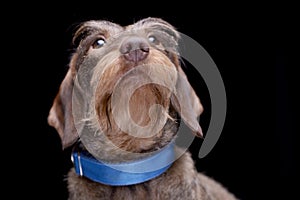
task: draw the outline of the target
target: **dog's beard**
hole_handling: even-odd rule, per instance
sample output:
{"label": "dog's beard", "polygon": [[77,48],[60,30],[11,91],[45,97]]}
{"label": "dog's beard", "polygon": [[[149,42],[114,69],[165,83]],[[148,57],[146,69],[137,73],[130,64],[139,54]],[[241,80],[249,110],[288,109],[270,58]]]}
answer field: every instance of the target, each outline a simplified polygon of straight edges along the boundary
{"label": "dog's beard", "polygon": [[[91,97],[86,121],[94,134],[88,134],[84,133],[80,135],[82,141],[86,141],[86,148],[101,159],[108,159],[105,155],[109,156],[110,161],[115,154],[120,161],[120,154],[127,154],[121,157],[127,159],[132,153],[151,152],[157,149],[171,140],[176,132],[163,130],[167,123],[177,123],[174,114],[170,115],[170,98],[175,88],[177,77],[177,71],[175,66],[166,55],[155,49],[151,49],[149,56],[144,62],[138,65],[124,61],[123,58],[118,51],[112,51],[104,55],[98,62],[92,71],[92,75],[90,81],[91,90],[92,94],[85,95]],[[161,140],[160,144],[156,143]]]}

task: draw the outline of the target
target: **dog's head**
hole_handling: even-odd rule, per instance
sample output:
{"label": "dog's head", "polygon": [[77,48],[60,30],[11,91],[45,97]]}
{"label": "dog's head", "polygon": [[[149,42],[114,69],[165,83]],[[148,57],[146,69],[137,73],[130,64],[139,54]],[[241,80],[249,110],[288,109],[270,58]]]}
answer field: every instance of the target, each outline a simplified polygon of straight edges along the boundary
{"label": "dog's head", "polygon": [[111,22],[100,20],[93,20],[82,23],[74,33],[73,42],[76,47],[76,51],[70,59],[69,70],[61,84],[59,91],[54,101],[48,117],[48,123],[56,129],[62,141],[63,148],[69,147],[80,138],[87,150],[97,157],[106,160],[119,160],[122,155],[126,160],[130,157],[128,153],[152,152],[166,145],[175,137],[181,118],[196,136],[202,136],[202,131],[197,119],[203,110],[200,100],[191,86],[180,65],[180,56],[177,48],[180,35],[172,25],[161,19],[155,18],[146,18],[128,26],[121,26]]}

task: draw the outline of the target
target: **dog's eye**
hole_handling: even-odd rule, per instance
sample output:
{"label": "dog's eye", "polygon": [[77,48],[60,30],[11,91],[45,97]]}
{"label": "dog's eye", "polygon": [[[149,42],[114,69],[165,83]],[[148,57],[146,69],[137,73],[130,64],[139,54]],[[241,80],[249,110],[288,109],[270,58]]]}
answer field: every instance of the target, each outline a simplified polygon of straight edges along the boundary
{"label": "dog's eye", "polygon": [[104,47],[105,42],[106,43],[104,39],[103,38],[99,38],[101,39],[98,39],[94,42],[92,46],[94,49],[101,48],[103,45]]}
{"label": "dog's eye", "polygon": [[156,44],[157,42],[157,41],[156,37],[153,36],[149,36],[148,39],[150,43],[152,43]]}

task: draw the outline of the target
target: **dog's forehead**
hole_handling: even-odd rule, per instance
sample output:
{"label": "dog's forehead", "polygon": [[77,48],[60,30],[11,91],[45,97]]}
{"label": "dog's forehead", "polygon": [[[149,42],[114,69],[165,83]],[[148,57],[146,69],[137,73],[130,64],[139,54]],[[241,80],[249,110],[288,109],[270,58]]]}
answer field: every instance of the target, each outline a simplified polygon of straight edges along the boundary
{"label": "dog's forehead", "polygon": [[82,29],[88,27],[100,30],[111,32],[116,32],[123,31],[140,28],[145,28],[161,26],[169,27],[171,29],[175,29],[171,24],[164,20],[160,18],[147,17],[149,18],[145,18],[133,23],[128,25],[121,25],[112,21],[106,20],[93,20],[87,21],[81,24],[79,29]]}
{"label": "dog's forehead", "polygon": [[88,27],[96,29],[98,31],[102,32],[103,35],[114,34],[115,34],[124,30],[124,27],[116,23],[110,21],[104,20],[99,20],[95,21],[93,20],[85,23],[83,27]]}
{"label": "dog's forehead", "polygon": [[171,28],[174,28],[171,24],[164,20],[160,18],[148,17],[149,18],[145,18],[140,20],[133,24],[136,27],[151,26],[156,25],[167,26]]}
{"label": "dog's forehead", "polygon": [[164,20],[160,18],[157,18],[149,17],[140,20],[132,24],[125,27],[123,27],[127,30],[137,29],[148,28],[163,28],[163,27],[175,30],[175,29],[171,24]]}
{"label": "dog's forehead", "polygon": [[149,32],[154,31],[160,34],[162,34],[167,33],[165,34],[172,36],[176,41],[179,37],[180,39],[180,36],[176,29],[173,25],[166,21],[160,18],[150,17],[148,17],[140,20],[128,26],[124,27],[125,29],[125,31],[133,31],[140,30],[151,31]]}
{"label": "dog's forehead", "polygon": [[120,32],[133,30],[140,29],[145,29],[149,28],[156,29],[165,29],[167,28],[175,30],[175,29],[171,24],[164,20],[160,18],[158,18],[148,17],[128,25],[123,25],[106,20],[90,21],[86,22],[85,25],[90,27],[94,27],[100,31],[107,32],[111,34],[120,33]]}
{"label": "dog's forehead", "polygon": [[122,25],[111,21],[105,20],[93,20],[87,21],[81,24],[80,25],[76,31],[74,35],[73,41],[76,45],[76,41],[84,39],[88,36],[96,33],[102,35],[106,38],[111,38],[109,37],[118,35],[117,36],[123,33],[124,32],[129,33],[133,31],[134,32],[141,30],[146,31],[159,31],[164,32],[174,37],[175,38],[179,38],[179,36],[177,32],[173,26],[169,23],[163,19],[159,18],[148,17],[128,25]]}

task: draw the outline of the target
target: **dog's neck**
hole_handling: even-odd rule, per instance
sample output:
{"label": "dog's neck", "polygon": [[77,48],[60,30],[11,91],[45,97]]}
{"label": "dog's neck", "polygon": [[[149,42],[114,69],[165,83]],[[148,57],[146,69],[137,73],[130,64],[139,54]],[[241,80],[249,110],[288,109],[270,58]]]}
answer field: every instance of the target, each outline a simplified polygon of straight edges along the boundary
{"label": "dog's neck", "polygon": [[134,161],[139,159],[143,159],[154,154],[167,145],[176,138],[176,136],[180,123],[180,119],[177,112],[171,106],[168,113],[171,119],[167,119],[167,121],[162,129],[158,133],[151,137],[147,138],[138,138],[122,132],[111,130],[109,130],[107,134],[100,131],[96,135],[94,129],[90,127],[89,123],[84,124],[83,130],[80,134],[80,140],[86,150],[92,154],[95,158],[104,162],[115,163],[125,162],[129,162]]}
{"label": "dog's neck", "polygon": [[162,149],[145,158],[133,161],[127,162],[117,163],[108,163],[98,160],[94,157],[87,151],[81,148],[80,145],[76,145],[72,153],[72,160],[74,165],[75,171],[78,175],[85,177],[89,179],[106,185],[117,186],[122,186],[136,184],[144,182],[152,179],[160,175],[166,171],[172,164],[175,160],[174,142],[172,142],[166,146]]}

